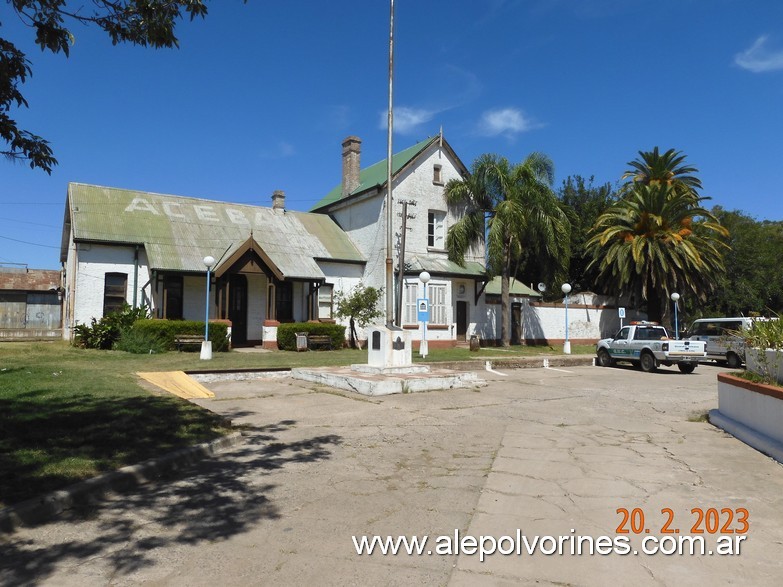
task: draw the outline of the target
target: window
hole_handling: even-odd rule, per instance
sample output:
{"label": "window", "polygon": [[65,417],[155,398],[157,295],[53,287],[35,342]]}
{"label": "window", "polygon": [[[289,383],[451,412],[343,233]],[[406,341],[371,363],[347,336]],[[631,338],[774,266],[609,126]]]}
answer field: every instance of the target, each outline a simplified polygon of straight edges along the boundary
{"label": "window", "polygon": [[429,284],[427,287],[427,294],[430,304],[430,323],[436,325],[447,325],[449,318],[446,303],[446,284]]}
{"label": "window", "polygon": [[627,340],[630,332],[630,327],[626,326],[621,329],[614,337],[615,340]]}
{"label": "window", "polygon": [[276,320],[283,322],[293,322],[293,284],[290,282],[277,282],[276,287]]}
{"label": "window", "polygon": [[110,313],[121,310],[126,302],[127,290],[127,282],[128,276],[124,273],[105,273],[103,316],[105,316]]}
{"label": "window", "polygon": [[437,164],[433,168],[433,183],[439,185],[443,185],[442,174],[442,166]]}
{"label": "window", "polygon": [[446,213],[441,211],[428,211],[428,247],[432,248],[445,249],[445,221]]}
{"label": "window", "polygon": [[318,290],[318,319],[332,319],[333,285],[329,284],[322,284]]}
{"label": "window", "polygon": [[183,280],[182,276],[165,276],[163,282],[163,318],[172,319],[183,319]]}
{"label": "window", "polygon": [[414,282],[412,283],[406,283],[405,286],[403,302],[403,315],[402,324],[417,324],[417,309],[416,304],[419,293],[419,287],[418,283]]}

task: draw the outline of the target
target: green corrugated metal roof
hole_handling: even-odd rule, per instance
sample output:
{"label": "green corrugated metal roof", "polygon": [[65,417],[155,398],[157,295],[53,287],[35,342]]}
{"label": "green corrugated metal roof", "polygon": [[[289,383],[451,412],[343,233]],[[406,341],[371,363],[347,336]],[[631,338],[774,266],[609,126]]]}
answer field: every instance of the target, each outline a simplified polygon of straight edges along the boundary
{"label": "green corrugated metal roof", "polygon": [[480,263],[474,262],[466,262],[464,267],[445,258],[425,257],[414,256],[409,258],[406,264],[406,270],[418,273],[425,270],[434,275],[442,275],[472,277],[486,277],[486,270]]}
{"label": "green corrugated metal roof", "polygon": [[[522,283],[512,278],[509,285],[510,294],[512,295],[534,297],[541,297],[541,294],[533,290]],[[485,293],[491,295],[501,295],[501,277],[497,276],[492,279],[487,285],[485,289]]]}
{"label": "green corrugated metal roof", "polygon": [[[385,185],[387,178],[387,160],[386,158],[360,171],[359,186],[349,195],[360,193],[374,187]],[[393,155],[392,160],[392,174],[394,175],[433,142],[438,139],[436,135]],[[316,210],[342,199],[342,183],[333,189],[311,209]]]}
{"label": "green corrugated metal roof", "polygon": [[324,276],[314,259],[363,262],[364,258],[347,236],[328,216],[292,211],[281,212],[270,208],[72,183],[67,189],[74,240],[113,243],[144,244],[151,269],[204,272],[202,260],[207,254],[220,259],[229,250],[245,242],[251,235],[287,278],[320,279]]}

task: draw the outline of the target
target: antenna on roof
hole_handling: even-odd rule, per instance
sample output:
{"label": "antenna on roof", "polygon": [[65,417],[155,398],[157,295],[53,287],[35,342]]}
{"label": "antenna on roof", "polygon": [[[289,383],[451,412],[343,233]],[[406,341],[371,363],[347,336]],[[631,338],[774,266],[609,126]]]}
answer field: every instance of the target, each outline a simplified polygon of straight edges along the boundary
{"label": "antenna on roof", "polygon": [[440,128],[439,137],[439,147],[442,148],[443,144],[443,127],[441,124]]}

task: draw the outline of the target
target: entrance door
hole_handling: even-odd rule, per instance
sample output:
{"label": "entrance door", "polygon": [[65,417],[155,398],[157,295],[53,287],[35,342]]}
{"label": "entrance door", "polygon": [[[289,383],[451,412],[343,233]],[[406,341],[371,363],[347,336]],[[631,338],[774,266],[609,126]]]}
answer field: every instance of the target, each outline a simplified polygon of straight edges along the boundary
{"label": "entrance door", "polygon": [[466,340],[466,336],[468,325],[468,303],[465,301],[457,301],[456,306],[456,332],[458,340]]}
{"label": "entrance door", "polygon": [[232,323],[232,346],[240,346],[247,343],[247,302],[248,290],[247,279],[245,275],[238,274],[234,274],[230,276],[229,293],[229,319]]}

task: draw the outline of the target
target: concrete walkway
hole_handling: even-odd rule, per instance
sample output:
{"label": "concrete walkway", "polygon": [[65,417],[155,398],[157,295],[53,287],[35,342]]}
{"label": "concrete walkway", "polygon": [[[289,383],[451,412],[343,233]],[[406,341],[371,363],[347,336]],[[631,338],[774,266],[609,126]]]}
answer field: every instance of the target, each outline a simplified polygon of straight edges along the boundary
{"label": "concrete walkway", "polygon": [[[491,384],[478,390],[464,389],[369,398],[288,379],[206,383],[217,398],[196,401],[247,426],[247,442],[170,479],[109,500],[85,512],[72,512],[51,523],[0,538],[0,584],[81,585],[413,585],[605,585],[609,583],[644,585],[779,585],[783,519],[783,467],[704,422],[692,421],[717,405],[716,367],[703,366],[687,377],[672,368],[648,375],[630,368],[566,367],[504,371],[501,375],[481,373]],[[681,535],[691,535],[695,508],[747,508],[750,526],[739,556],[633,555],[491,555],[481,562],[478,555],[357,555],[351,536],[428,535],[427,549],[435,551],[437,536],[514,536],[518,528],[531,542],[534,536],[616,536],[621,519],[617,508],[640,508],[651,536],[659,536],[669,507]],[[628,535],[637,550],[646,534]],[[714,548],[715,537],[706,533],[704,542]]]}

